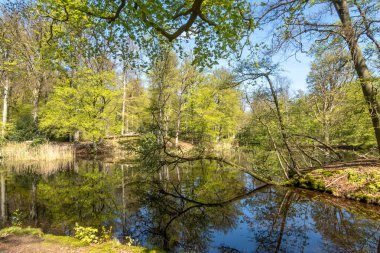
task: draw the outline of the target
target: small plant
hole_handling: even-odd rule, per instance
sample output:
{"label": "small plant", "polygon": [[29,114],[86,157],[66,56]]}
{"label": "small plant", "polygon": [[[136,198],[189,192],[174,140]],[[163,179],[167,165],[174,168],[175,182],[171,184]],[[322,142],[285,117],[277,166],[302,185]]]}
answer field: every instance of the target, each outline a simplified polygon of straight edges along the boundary
{"label": "small plant", "polygon": [[103,225],[102,227],[102,231],[101,236],[100,238],[102,242],[109,241],[111,239],[112,233],[112,227],[111,225],[109,229],[106,229]]}
{"label": "small plant", "polygon": [[95,243],[95,244],[104,242],[110,240],[112,235],[112,226],[108,229],[103,226],[101,232],[98,231],[98,229],[90,227],[82,227],[77,222],[73,230],[75,231],[74,236],[76,238],[83,242],[88,243]]}
{"label": "small plant", "polygon": [[128,246],[132,246],[135,241],[131,236],[125,236],[124,240],[125,238],[125,244]]}
{"label": "small plant", "polygon": [[12,213],[11,218],[11,222],[12,226],[20,226],[18,227],[22,226],[22,220],[23,214],[21,210],[17,209]]}
{"label": "small plant", "polygon": [[100,241],[98,235],[97,237],[98,231],[98,229],[90,227],[83,227],[76,223],[74,228],[75,234],[74,232],[74,237],[78,239],[83,242],[88,243],[99,243]]}

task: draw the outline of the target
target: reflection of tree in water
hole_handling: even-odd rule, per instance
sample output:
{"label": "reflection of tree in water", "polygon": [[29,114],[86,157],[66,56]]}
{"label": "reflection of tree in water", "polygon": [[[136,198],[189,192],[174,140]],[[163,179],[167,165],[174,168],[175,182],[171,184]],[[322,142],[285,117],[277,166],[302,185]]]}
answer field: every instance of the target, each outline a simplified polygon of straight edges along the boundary
{"label": "reflection of tree in water", "polygon": [[4,200],[5,212],[7,220],[5,220],[5,223],[10,223],[12,218],[12,214],[16,209],[24,210],[22,217],[27,220],[29,225],[36,226],[38,223],[38,206],[39,208],[38,199],[38,184],[41,179],[41,175],[35,172],[32,168],[29,168],[24,170],[22,174],[8,174],[7,179],[6,188],[4,184],[4,186],[6,193],[7,198]]}
{"label": "reflection of tree in water", "polygon": [[[268,192],[255,195],[254,198],[248,199],[244,202],[249,209],[249,213],[245,215],[245,220],[251,227],[254,233],[257,244],[256,252],[305,252],[310,249],[316,252],[370,252],[377,248],[377,244],[379,239],[380,225],[370,220],[362,219],[356,215],[351,214],[338,207],[331,206],[317,201],[312,201],[292,191],[278,188],[271,188]],[[318,245],[312,245],[313,248],[307,248],[310,242],[318,242],[322,242]],[[319,233],[323,238],[321,241],[315,233]]]}
{"label": "reflection of tree in water", "polygon": [[115,210],[118,210],[118,206],[115,202],[114,193],[117,186],[117,181],[118,175],[109,175],[103,171],[103,165],[98,163],[84,166],[79,171],[69,170],[62,170],[50,175],[41,175],[34,172],[26,171],[15,174],[14,173],[8,183],[8,198],[9,214],[19,209],[25,213],[29,212],[33,225],[37,225],[49,231],[54,231],[57,233],[62,233],[67,229],[71,229],[77,221],[82,225],[94,226],[95,227],[102,225],[104,221],[109,220],[115,216]]}
{"label": "reflection of tree in water", "polygon": [[374,222],[360,217],[357,215],[352,214],[345,211],[340,208],[331,206],[318,202],[316,202],[312,210],[311,214],[315,222],[315,227],[325,240],[323,247],[323,251],[330,252],[370,252],[372,250],[377,248],[378,241],[380,238],[380,224]]}
{"label": "reflection of tree in water", "polygon": [[[237,226],[238,215],[241,215],[239,200],[247,196],[247,192],[241,173],[228,171],[214,162],[210,163],[182,164],[179,171],[177,167],[163,168],[164,174],[136,188],[136,194],[140,194],[140,201],[145,203],[145,207],[136,216],[130,218],[138,223],[138,231],[134,230],[134,234],[145,233],[149,242],[153,245],[157,245],[169,251],[187,251],[204,252],[208,250],[208,246],[212,240],[212,234],[214,230],[227,231]],[[172,174],[168,173],[168,169]],[[185,167],[192,166],[192,168]]]}
{"label": "reflection of tree in water", "polygon": [[26,225],[38,225],[48,232],[61,234],[70,229],[78,222],[85,226],[113,226],[116,235],[121,237],[128,235],[150,246],[156,246],[172,251],[206,252],[210,250],[209,245],[215,245],[222,252],[237,252],[232,245],[216,245],[215,231],[228,232],[240,226],[238,222],[242,217],[252,231],[256,252],[298,252],[314,250],[333,252],[368,252],[377,248],[379,237],[379,222],[361,219],[359,215],[354,215],[332,205],[312,200],[304,194],[278,187],[258,187],[254,190],[246,189],[246,185],[253,185],[247,182],[247,177],[238,171],[234,171],[215,162],[204,161],[167,166],[158,171],[147,170],[136,165],[109,165],[96,162],[77,163],[77,169],[57,171],[53,174],[42,175],[30,170],[14,173],[9,172],[4,175],[6,187],[6,213],[10,214],[17,209],[22,210],[27,220]]}
{"label": "reflection of tree in water", "polygon": [[256,244],[257,244],[255,252],[280,252],[291,251],[303,252],[307,244],[308,237],[306,233],[309,228],[306,222],[307,214],[305,208],[302,204],[294,205],[300,199],[300,196],[289,190],[282,191],[276,188],[268,188],[268,191],[260,193],[249,199],[245,200],[245,205],[248,210],[245,216],[245,220],[254,232]]}

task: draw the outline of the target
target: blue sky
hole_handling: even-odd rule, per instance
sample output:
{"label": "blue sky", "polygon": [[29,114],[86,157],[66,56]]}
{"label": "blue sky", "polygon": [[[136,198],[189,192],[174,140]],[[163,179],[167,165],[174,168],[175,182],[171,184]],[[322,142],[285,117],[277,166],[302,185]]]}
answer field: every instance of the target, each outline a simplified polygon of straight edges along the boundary
{"label": "blue sky", "polygon": [[290,88],[295,91],[300,90],[306,91],[307,88],[306,81],[307,76],[310,70],[310,66],[311,58],[304,54],[299,54],[295,57],[291,57],[281,64],[281,66],[284,71],[284,75],[288,77],[292,82]]}

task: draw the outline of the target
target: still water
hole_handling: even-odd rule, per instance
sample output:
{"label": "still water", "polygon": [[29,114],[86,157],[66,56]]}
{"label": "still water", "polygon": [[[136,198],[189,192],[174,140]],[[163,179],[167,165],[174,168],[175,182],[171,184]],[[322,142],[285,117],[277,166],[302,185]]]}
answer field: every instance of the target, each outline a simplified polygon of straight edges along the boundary
{"label": "still water", "polygon": [[25,225],[39,226],[47,233],[70,235],[76,222],[83,226],[102,227],[112,227],[114,235],[122,241],[125,236],[131,236],[139,246],[158,247],[169,252],[372,252],[380,252],[380,208],[350,201],[337,199],[324,194],[264,185],[248,175],[231,169],[215,162],[205,161],[165,166],[158,170],[143,167],[137,164],[110,164],[93,161],[78,161],[72,164],[54,169],[28,168],[21,169],[7,168],[0,173],[1,193],[1,215],[7,225],[19,220]]}

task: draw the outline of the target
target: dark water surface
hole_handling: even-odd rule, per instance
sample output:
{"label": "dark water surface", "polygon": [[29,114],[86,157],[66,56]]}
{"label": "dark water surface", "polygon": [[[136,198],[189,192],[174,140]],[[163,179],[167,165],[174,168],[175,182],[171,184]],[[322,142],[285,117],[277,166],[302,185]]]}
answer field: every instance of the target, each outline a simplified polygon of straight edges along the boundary
{"label": "dark water surface", "polygon": [[7,224],[20,220],[23,224],[41,227],[46,233],[61,234],[71,234],[76,222],[83,226],[99,227],[104,226],[112,226],[115,236],[122,240],[124,236],[131,236],[141,245],[149,247],[157,247],[174,252],[350,252],[380,252],[380,208],[350,201],[333,198],[323,194],[278,187],[265,186],[247,175],[216,163],[207,161],[164,167],[159,171],[143,168],[137,165],[106,164],[98,162],[79,161],[69,168],[39,173],[32,169],[14,170],[8,168],[0,174],[1,194],[1,215]]}

